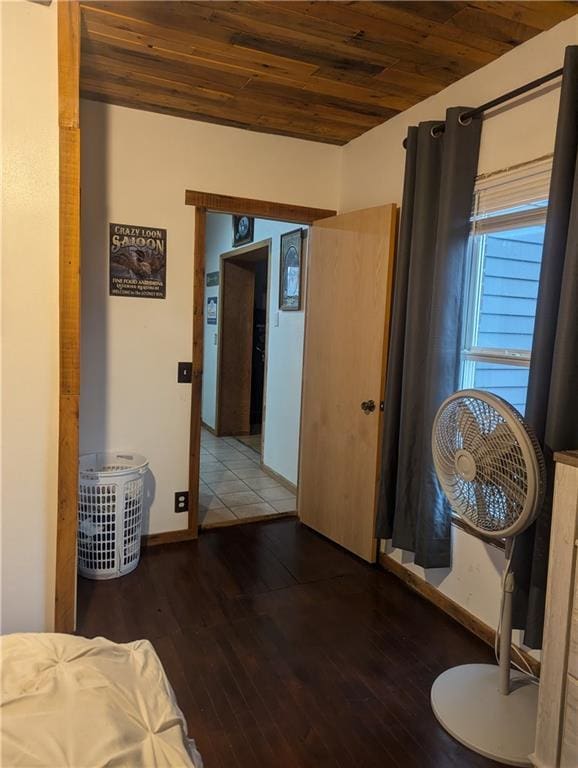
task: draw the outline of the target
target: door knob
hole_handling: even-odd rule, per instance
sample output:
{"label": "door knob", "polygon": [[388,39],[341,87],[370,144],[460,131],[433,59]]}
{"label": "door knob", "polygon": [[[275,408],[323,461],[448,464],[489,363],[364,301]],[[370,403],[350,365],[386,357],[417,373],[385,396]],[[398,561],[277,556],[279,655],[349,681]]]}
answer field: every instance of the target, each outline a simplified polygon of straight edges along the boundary
{"label": "door knob", "polygon": [[375,410],[376,406],[374,400],[369,400],[367,401],[363,401],[361,404],[361,410],[367,415],[371,413]]}

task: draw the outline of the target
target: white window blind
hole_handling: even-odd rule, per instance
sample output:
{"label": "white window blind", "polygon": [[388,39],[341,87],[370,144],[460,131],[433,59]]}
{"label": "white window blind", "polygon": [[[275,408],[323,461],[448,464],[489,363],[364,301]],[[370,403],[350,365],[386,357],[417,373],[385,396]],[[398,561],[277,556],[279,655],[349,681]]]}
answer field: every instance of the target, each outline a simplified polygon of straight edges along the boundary
{"label": "white window blind", "polygon": [[552,159],[548,158],[519,168],[502,172],[478,179],[475,186],[474,197],[474,208],[472,220],[475,223],[493,215],[503,215],[509,212],[521,211],[527,209],[545,209],[547,205],[552,164]]}

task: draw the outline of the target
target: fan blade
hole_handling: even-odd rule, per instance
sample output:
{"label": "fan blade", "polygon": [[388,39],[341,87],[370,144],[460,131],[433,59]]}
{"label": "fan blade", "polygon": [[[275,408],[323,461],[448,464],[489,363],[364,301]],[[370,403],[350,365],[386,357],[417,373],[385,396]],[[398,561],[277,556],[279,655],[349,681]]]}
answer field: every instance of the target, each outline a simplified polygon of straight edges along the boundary
{"label": "fan blade", "polygon": [[490,532],[502,530],[510,525],[508,497],[502,488],[491,483],[476,480],[471,483],[476,501],[475,506],[467,515],[468,519],[478,528]]}
{"label": "fan blade", "polygon": [[484,467],[489,470],[492,464],[500,461],[501,457],[511,451],[513,438],[508,426],[503,422],[499,422],[491,432],[482,435],[483,439],[470,449],[474,457],[477,466]]}
{"label": "fan blade", "polygon": [[464,401],[460,401],[457,406],[456,421],[456,426],[462,437],[462,446],[468,446],[468,450],[477,444],[478,440],[482,437],[481,429],[475,414]]}
{"label": "fan blade", "polygon": [[515,442],[515,438],[514,438],[510,428],[506,422],[499,422],[493,430],[487,435],[486,444],[492,450],[500,453],[505,450],[506,452],[510,450],[513,442]]}

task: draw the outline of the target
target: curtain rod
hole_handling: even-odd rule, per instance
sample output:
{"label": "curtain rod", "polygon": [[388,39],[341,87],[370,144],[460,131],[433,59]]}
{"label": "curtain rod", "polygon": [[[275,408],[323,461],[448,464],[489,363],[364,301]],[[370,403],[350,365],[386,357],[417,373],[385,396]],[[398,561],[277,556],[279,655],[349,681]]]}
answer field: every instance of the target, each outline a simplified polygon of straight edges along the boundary
{"label": "curtain rod", "polygon": [[[539,87],[563,75],[563,67],[543,76],[521,86],[475,108],[464,112],[459,117],[460,123],[464,123],[478,116],[491,109]],[[443,133],[445,127],[445,123],[441,123],[432,127],[432,135]],[[403,139],[403,147],[406,148],[407,144],[407,139]]]}

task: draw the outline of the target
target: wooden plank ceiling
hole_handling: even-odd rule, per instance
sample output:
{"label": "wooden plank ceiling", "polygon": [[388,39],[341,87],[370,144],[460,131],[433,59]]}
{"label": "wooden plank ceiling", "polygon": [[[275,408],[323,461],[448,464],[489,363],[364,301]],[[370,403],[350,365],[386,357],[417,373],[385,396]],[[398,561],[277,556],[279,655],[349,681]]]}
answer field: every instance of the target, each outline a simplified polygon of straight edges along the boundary
{"label": "wooden plank ceiling", "polygon": [[578,12],[578,2],[324,2],[246,0],[242,2],[147,2],[82,2],[82,46],[81,91],[85,98],[198,120],[335,144],[345,143],[504,54],[512,48]]}

